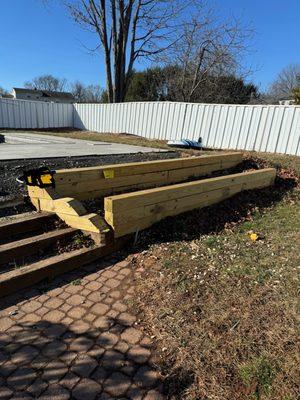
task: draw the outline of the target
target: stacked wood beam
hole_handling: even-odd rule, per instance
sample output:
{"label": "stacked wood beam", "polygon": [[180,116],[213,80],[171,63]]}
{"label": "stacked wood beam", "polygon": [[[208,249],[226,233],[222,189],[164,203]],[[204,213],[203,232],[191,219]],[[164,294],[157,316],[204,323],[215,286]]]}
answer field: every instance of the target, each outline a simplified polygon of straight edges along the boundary
{"label": "stacked wood beam", "polygon": [[[38,187],[28,187],[31,200],[38,210],[43,211],[54,212],[71,227],[96,234],[102,234],[112,229],[116,238],[141,230],[166,217],[219,202],[241,191],[268,186],[275,182],[275,169],[268,169],[201,180],[190,181],[217,171],[234,167],[242,161],[242,153],[235,152],[185,158],[84,168],[55,171],[55,189],[42,189]],[[80,201],[81,199],[104,198],[104,218],[97,214],[88,212]]]}
{"label": "stacked wood beam", "polygon": [[191,182],[167,186],[160,188],[150,189],[137,192],[122,194],[105,198],[104,208],[106,221],[113,227],[115,237],[119,237],[148,227],[164,218],[182,213],[197,208],[202,208],[221,201],[230,197],[239,192],[256,188],[262,188],[273,184],[275,179],[276,173],[275,169],[270,168],[262,170],[248,172]]}
{"label": "stacked wood beam", "polygon": [[[146,228],[167,217],[176,215],[197,208],[202,208],[226,199],[244,190],[263,188],[274,183],[276,173],[275,169],[265,169],[204,179],[198,179],[212,172],[233,167],[242,161],[242,153],[229,153],[216,155],[147,162],[57,171],[55,175],[55,188],[41,188],[29,185],[28,189],[31,200],[39,212],[32,215],[24,215],[13,220],[0,222],[0,276],[0,297],[45,279],[49,279],[59,274],[82,266],[114,251],[126,243],[131,234]],[[20,265],[19,269],[10,268],[11,264],[51,247],[57,240],[71,238],[79,230],[87,232],[97,241],[94,246],[49,257],[28,265]],[[95,213],[89,213],[80,200],[104,197],[104,217]],[[69,228],[57,229],[43,233],[45,224],[57,217],[65,221]]]}
{"label": "stacked wood beam", "polygon": [[[242,161],[242,153],[236,152],[216,155],[163,160],[102,166],[95,167],[57,170],[54,177],[55,181],[55,193],[59,198],[69,197],[81,200],[91,199],[128,191],[136,190],[171,184],[206,175],[218,170],[228,169],[237,165]],[[47,190],[36,187],[28,187],[29,193],[32,198],[49,198],[49,194]]]}

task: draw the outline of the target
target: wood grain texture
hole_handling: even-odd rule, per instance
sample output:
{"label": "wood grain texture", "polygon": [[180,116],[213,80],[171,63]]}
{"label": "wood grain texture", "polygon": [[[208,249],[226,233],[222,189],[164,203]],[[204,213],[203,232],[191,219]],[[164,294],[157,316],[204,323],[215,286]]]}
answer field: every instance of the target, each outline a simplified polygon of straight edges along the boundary
{"label": "wood grain texture", "polygon": [[276,169],[268,169],[243,173],[191,182],[158,188],[129,193],[105,198],[104,204],[105,210],[105,219],[113,228],[115,237],[117,237],[143,229],[164,218],[197,208],[201,208],[221,201],[234,195],[244,190],[249,190],[257,188],[262,188],[273,184],[275,179],[276,173]]}
{"label": "wood grain texture", "polygon": [[51,279],[60,274],[73,270],[107,255],[112,253],[122,247],[129,239],[129,237],[125,237],[111,242],[109,244],[97,246],[87,249],[86,248],[73,251],[68,253],[64,253],[38,262],[25,267],[4,273],[0,275],[0,297],[2,297],[37,283],[45,279]]}
{"label": "wood grain texture", "polygon": [[241,162],[242,158],[242,153],[238,152],[232,152],[230,153],[223,153],[212,155],[204,155],[197,157],[190,157],[171,159],[151,161],[131,163],[115,164],[102,166],[68,169],[63,169],[56,171],[55,180],[58,184],[67,183],[76,183],[82,181],[98,179],[105,179],[104,175],[105,171],[113,171],[114,178],[136,175],[155,172],[161,172],[169,170],[179,169],[212,164],[222,161],[234,161]]}
{"label": "wood grain texture", "polygon": [[58,217],[64,221],[68,226],[85,231],[97,233],[104,233],[111,228],[107,224],[105,220],[99,214],[93,213],[88,214],[79,216],[66,214],[62,213],[57,213]]}
{"label": "wood grain texture", "polygon": [[49,232],[39,235],[16,241],[1,245],[0,246],[0,264],[4,264],[36,253],[41,250],[47,248],[57,241],[63,239],[67,238],[75,234],[78,231],[75,229],[67,228],[65,229],[57,230]]}
{"label": "wood grain texture", "polygon": [[55,219],[55,214],[49,213],[33,213],[25,216],[21,213],[18,217],[11,219],[6,219],[0,223],[0,239],[4,239],[8,237],[35,231],[40,229],[46,224]]}
{"label": "wood grain texture", "polygon": [[113,165],[65,170],[57,170],[55,176],[55,189],[43,189],[28,187],[30,197],[35,198],[54,199],[54,196],[63,197],[71,197],[80,200],[92,199],[131,190],[136,190],[165,185],[184,181],[190,178],[203,176],[214,171],[230,168],[235,166],[242,161],[242,153],[224,153],[216,155],[206,155],[199,157],[192,157],[175,159]]}

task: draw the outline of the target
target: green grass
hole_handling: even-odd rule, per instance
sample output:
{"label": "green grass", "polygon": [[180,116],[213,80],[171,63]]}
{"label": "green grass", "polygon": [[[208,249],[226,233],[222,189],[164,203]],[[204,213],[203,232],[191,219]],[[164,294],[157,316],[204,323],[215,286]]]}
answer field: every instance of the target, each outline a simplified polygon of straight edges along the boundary
{"label": "green grass", "polygon": [[252,387],[255,387],[253,398],[259,400],[266,396],[270,396],[272,391],[272,384],[274,379],[276,375],[276,370],[274,366],[268,359],[263,356],[260,356],[251,361],[244,365],[240,366],[239,370],[239,374],[244,384],[251,390]]}
{"label": "green grass", "polygon": [[[221,204],[203,210],[197,210],[160,223],[140,238],[141,245],[152,240],[147,253],[147,258],[156,260],[156,268],[145,268],[145,256],[137,263],[147,271],[138,282],[134,305],[140,311],[142,322],[157,341],[157,366],[163,375],[165,389],[169,399],[200,400],[204,399],[227,400],[297,400],[299,392],[299,356],[298,347],[299,327],[297,321],[299,315],[300,217],[300,201],[299,186],[291,187],[290,178],[296,186],[299,173],[299,158],[276,155],[270,156],[255,154],[261,163],[278,166],[278,181],[274,188],[242,194]],[[251,241],[250,232],[259,234],[259,240]]]}

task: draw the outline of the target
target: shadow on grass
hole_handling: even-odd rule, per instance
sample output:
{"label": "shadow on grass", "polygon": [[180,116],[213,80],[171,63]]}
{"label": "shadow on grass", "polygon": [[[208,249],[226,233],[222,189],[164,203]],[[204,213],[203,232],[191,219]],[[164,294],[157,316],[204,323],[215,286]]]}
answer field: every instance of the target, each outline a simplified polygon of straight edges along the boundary
{"label": "shadow on grass", "polygon": [[[256,190],[244,191],[232,197],[214,205],[207,207],[190,211],[173,217],[169,217],[159,222],[140,234],[137,244],[138,249],[142,250],[152,244],[158,243],[179,241],[183,240],[188,241],[198,239],[201,235],[218,233],[225,229],[246,221],[251,221],[254,216],[259,216],[261,213],[280,202],[297,187],[298,183],[296,177],[289,177],[277,175],[274,186]],[[251,168],[257,169],[253,162],[251,160],[243,162],[239,167],[216,174],[218,176],[241,172]]]}
{"label": "shadow on grass", "polygon": [[[86,274],[106,267],[125,258],[133,252],[141,251],[147,249],[149,245],[157,243],[195,240],[201,235],[217,233],[221,231],[225,228],[230,227],[245,221],[251,221],[254,215],[263,211],[275,205],[279,202],[290,192],[296,187],[298,183],[296,177],[287,177],[278,175],[274,186],[258,190],[254,190],[242,192],[224,201],[205,208],[193,210],[173,217],[169,217],[153,225],[153,226],[139,234],[137,241],[133,247],[133,240],[122,250],[97,262],[63,274],[55,278],[50,282],[46,281],[12,295],[0,299],[0,308],[11,306],[19,301],[28,299],[39,294],[52,289],[83,278]],[[224,174],[240,172],[250,168],[258,168],[252,160],[247,160],[233,170],[222,171]],[[220,172],[216,175],[220,176]]]}

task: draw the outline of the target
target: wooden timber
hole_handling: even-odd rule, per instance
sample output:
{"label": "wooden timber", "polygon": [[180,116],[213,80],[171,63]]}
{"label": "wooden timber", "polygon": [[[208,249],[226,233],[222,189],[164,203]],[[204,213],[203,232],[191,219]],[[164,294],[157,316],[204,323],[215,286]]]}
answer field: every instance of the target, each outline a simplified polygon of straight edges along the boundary
{"label": "wooden timber", "polygon": [[56,218],[56,215],[52,213],[48,213],[44,212],[45,213],[35,213],[29,214],[24,216],[23,214],[14,218],[8,219],[0,223],[0,240],[4,239],[8,237],[15,236],[29,232],[37,231],[43,227],[43,226]]}
{"label": "wooden timber", "polygon": [[61,213],[76,216],[80,216],[86,214],[87,212],[82,203],[75,199],[68,197],[55,199],[57,198],[34,198],[33,196],[32,201],[36,208],[40,211],[44,211],[56,213]]}
{"label": "wooden timber", "polygon": [[28,187],[29,194],[32,199],[36,198],[41,199],[54,199],[54,194],[57,198],[64,197],[71,197],[79,200],[92,199],[126,191],[143,189],[157,186],[161,186],[184,181],[191,178],[203,176],[215,171],[230,168],[235,166],[242,161],[242,153],[234,152],[236,153],[225,153],[214,155],[206,155],[199,157],[193,157],[134,163],[120,164],[97,167],[84,168],[61,170],[56,171],[55,178],[55,190],[51,189],[42,189],[35,187]]}
{"label": "wooden timber", "polygon": [[248,190],[258,188],[262,188],[273,184],[275,179],[276,173],[275,169],[270,168],[268,169],[253,171],[190,182],[141,191],[106,197],[104,203],[105,215],[105,219],[113,228],[115,237],[119,237],[149,227],[154,223],[168,216],[176,215],[186,211],[207,206],[221,201],[234,195],[244,190]]}
{"label": "wooden timber", "polygon": [[112,165],[105,166],[62,170],[56,171],[55,178],[55,188],[41,188],[33,186],[28,186],[28,192],[32,202],[38,211],[53,212],[67,224],[71,227],[95,234],[106,235],[110,229],[105,220],[98,214],[89,214],[79,200],[105,196],[117,193],[166,185],[205,175],[217,170],[231,168],[242,161],[242,153],[235,152],[208,156],[182,158],[176,159]]}
{"label": "wooden timber", "polygon": [[51,279],[56,276],[80,267],[112,253],[117,250],[127,242],[129,238],[125,237],[120,239],[113,241],[108,244],[96,246],[92,248],[75,250],[71,252],[61,254],[35,263],[30,265],[1,274],[0,275],[0,297],[2,297],[20,290],[37,283],[45,279]]}
{"label": "wooden timber", "polygon": [[50,246],[57,241],[63,239],[67,238],[75,234],[78,231],[75,229],[67,228],[65,229],[57,230],[45,233],[35,236],[23,239],[0,245],[0,264],[4,264],[36,253],[40,250],[44,249]]}
{"label": "wooden timber", "polygon": [[211,155],[204,155],[197,157],[193,157],[179,158],[160,160],[141,162],[117,164],[101,166],[69,169],[63,169],[56,171],[55,178],[55,182],[58,184],[68,183],[69,184],[87,180],[108,179],[158,172],[163,172],[169,170],[180,169],[212,164],[220,162],[234,161],[241,162],[242,158],[242,153],[238,152],[233,152],[229,153],[223,153]]}
{"label": "wooden timber", "polygon": [[[40,211],[50,211],[55,212],[58,217],[66,223],[70,227],[95,234],[104,235],[109,232],[110,228],[102,217],[95,213],[88,213],[84,206],[77,200],[72,198],[57,198],[58,196],[56,192],[52,189],[40,189],[47,193],[48,198],[40,198],[32,197],[31,200],[34,206]],[[39,188],[33,187],[33,190]]]}

